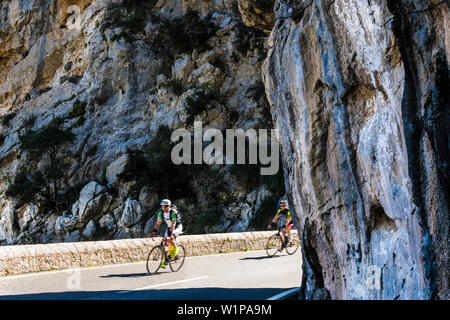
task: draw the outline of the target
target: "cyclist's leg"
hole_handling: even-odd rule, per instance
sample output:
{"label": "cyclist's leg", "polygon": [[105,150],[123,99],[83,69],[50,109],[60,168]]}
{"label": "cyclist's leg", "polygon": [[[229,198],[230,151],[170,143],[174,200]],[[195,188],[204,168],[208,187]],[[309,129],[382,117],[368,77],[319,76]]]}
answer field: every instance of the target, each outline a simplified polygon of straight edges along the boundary
{"label": "cyclist's leg", "polygon": [[286,228],[286,235],[287,233],[286,242],[292,241],[291,240],[292,238],[290,230],[292,229],[294,225],[292,224],[294,223],[290,223]]}
{"label": "cyclist's leg", "polygon": [[[163,246],[165,247],[168,246],[169,242],[168,231],[169,230],[167,227],[166,229],[163,236]],[[166,257],[164,255],[161,265],[162,268],[165,268],[166,264],[167,266],[168,261],[166,261]],[[164,248],[164,252],[166,252],[166,249]]]}
{"label": "cyclist's leg", "polygon": [[286,235],[286,231],[285,229],[287,228],[284,228],[280,230],[281,232],[280,231],[280,235],[282,242],[282,247],[283,249],[286,245],[286,241],[287,237]]}
{"label": "cyclist's leg", "polygon": [[176,244],[176,239],[177,235],[181,234],[182,232],[182,224],[178,224],[177,226],[172,233],[173,244],[174,248],[172,252],[172,257],[176,257],[178,253],[178,246]]}

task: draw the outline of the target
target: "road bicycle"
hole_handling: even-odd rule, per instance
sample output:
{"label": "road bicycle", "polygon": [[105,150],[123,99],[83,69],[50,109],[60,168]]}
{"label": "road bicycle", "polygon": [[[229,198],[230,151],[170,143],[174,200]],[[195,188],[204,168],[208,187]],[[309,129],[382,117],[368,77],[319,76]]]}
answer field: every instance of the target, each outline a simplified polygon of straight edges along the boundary
{"label": "road bicycle", "polygon": [[[294,254],[297,250],[299,246],[299,240],[295,233],[291,233],[292,239],[287,243],[285,247],[283,247],[283,242],[281,234],[282,232],[283,227],[279,227],[281,228],[278,228],[278,232],[270,237],[266,245],[266,252],[269,257],[271,257],[275,256],[278,252],[282,252],[286,248],[286,252],[290,255]],[[285,239],[287,236],[285,233],[284,235]]]}
{"label": "road bicycle", "polygon": [[[164,237],[159,245],[152,248],[148,255],[146,265],[147,271],[149,275],[155,274],[161,267],[164,261],[165,265],[169,264],[170,268],[173,272],[177,272],[182,266],[184,262],[185,258],[185,247],[181,244],[177,244],[178,250],[177,255],[173,258],[170,257],[168,251],[167,239]],[[151,236],[153,239],[154,235]]]}

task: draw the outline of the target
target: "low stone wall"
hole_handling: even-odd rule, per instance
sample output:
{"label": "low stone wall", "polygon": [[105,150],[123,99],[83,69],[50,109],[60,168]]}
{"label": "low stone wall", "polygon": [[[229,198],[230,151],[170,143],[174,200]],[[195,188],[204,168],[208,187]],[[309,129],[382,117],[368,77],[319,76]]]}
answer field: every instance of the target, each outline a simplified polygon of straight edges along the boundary
{"label": "low stone wall", "polygon": [[[146,260],[148,254],[151,248],[160,243],[161,238],[143,238],[141,239],[131,239],[104,241],[44,244],[32,245],[4,246],[0,248],[0,276],[19,274],[34,272],[114,264],[142,261]],[[185,246],[187,256],[193,256],[243,251],[264,249],[268,238],[276,232],[273,231],[228,233],[201,235],[180,235],[177,241]]]}

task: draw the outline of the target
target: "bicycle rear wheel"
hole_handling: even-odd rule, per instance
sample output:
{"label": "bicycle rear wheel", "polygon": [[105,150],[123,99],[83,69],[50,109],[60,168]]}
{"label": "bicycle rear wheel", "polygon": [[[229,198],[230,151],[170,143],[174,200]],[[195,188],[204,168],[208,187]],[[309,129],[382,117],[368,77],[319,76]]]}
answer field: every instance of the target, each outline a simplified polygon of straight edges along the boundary
{"label": "bicycle rear wheel", "polygon": [[266,245],[266,252],[269,257],[275,256],[280,250],[278,249],[281,249],[282,243],[281,237],[277,234],[274,234],[276,235],[271,236],[268,241]]}
{"label": "bicycle rear wheel", "polygon": [[298,250],[299,246],[299,239],[294,235],[291,241],[287,244],[286,248],[286,252],[290,255],[292,255]]}
{"label": "bicycle rear wheel", "polygon": [[147,258],[146,268],[149,275],[154,274],[158,271],[160,267],[163,260],[163,256],[164,256],[161,246],[157,246],[153,248],[152,249]]}
{"label": "bicycle rear wheel", "polygon": [[177,272],[182,266],[184,264],[185,256],[185,250],[183,245],[179,244],[177,244],[178,250],[177,256],[173,259],[170,260],[170,267],[173,272]]}

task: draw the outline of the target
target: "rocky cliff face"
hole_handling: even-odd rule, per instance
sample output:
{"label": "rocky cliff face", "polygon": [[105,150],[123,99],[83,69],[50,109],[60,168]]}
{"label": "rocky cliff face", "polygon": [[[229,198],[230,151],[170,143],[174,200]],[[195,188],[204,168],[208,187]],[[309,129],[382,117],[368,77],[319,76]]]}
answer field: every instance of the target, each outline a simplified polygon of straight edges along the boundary
{"label": "rocky cliff face", "polygon": [[[170,131],[182,127],[192,129],[193,120],[202,120],[204,128],[271,128],[271,120],[261,76],[261,66],[267,52],[267,36],[264,32],[244,25],[236,1],[132,0],[36,0],[24,1],[8,0],[0,3],[0,233],[0,243],[7,244],[121,238],[146,236],[154,223],[153,213],[162,198],[170,197],[181,209],[189,232],[222,231],[240,231],[255,228],[250,223],[255,216],[256,205],[268,197],[273,201],[282,188],[264,184],[258,178],[249,182],[255,171],[248,167],[230,166],[209,166],[178,169],[167,165],[170,154]],[[25,147],[25,139],[36,142]],[[59,132],[68,139],[57,140]],[[58,148],[45,148],[54,142]]]}
{"label": "rocky cliff face", "polygon": [[[191,125],[198,118],[218,129],[270,127],[261,79],[261,73],[274,126],[280,131],[286,190],[299,224],[303,254],[302,297],[308,299],[448,299],[449,169],[449,1],[389,0],[363,1],[350,0],[200,1],[167,0],[153,1],[40,1],[24,1],[3,1],[0,5],[0,113],[3,117],[0,132],[1,201],[0,242],[17,243],[141,236],[152,226],[151,210],[161,194],[139,176],[156,177],[143,163],[165,164],[156,153],[164,135],[163,124],[170,129]],[[266,205],[272,191],[259,180],[247,183],[255,177],[254,171],[225,168],[173,171],[172,179],[182,176],[179,188],[185,193],[193,189],[194,199],[176,193],[177,201],[187,209],[214,204],[219,216],[204,211],[199,215],[204,231],[237,231],[247,229],[249,218]],[[49,123],[74,133],[66,185],[76,190],[64,215],[58,207],[47,213],[34,203],[24,204],[5,196],[12,181],[27,186],[22,170],[43,167],[44,159],[34,159],[24,149],[24,135],[47,127]],[[81,8],[81,25],[75,29],[66,8],[75,4]],[[155,181],[162,191],[165,181]],[[265,35],[271,31],[267,50]],[[66,195],[65,189],[54,196]]]}
{"label": "rocky cliff face", "polygon": [[285,183],[300,225],[304,256],[302,294],[304,298],[359,299],[448,299],[449,169],[449,21],[449,4],[445,1],[326,1],[297,1],[277,0],[274,6],[275,24],[269,39],[269,52],[263,68],[263,75],[275,127],[281,131],[284,166],[287,172]]}

